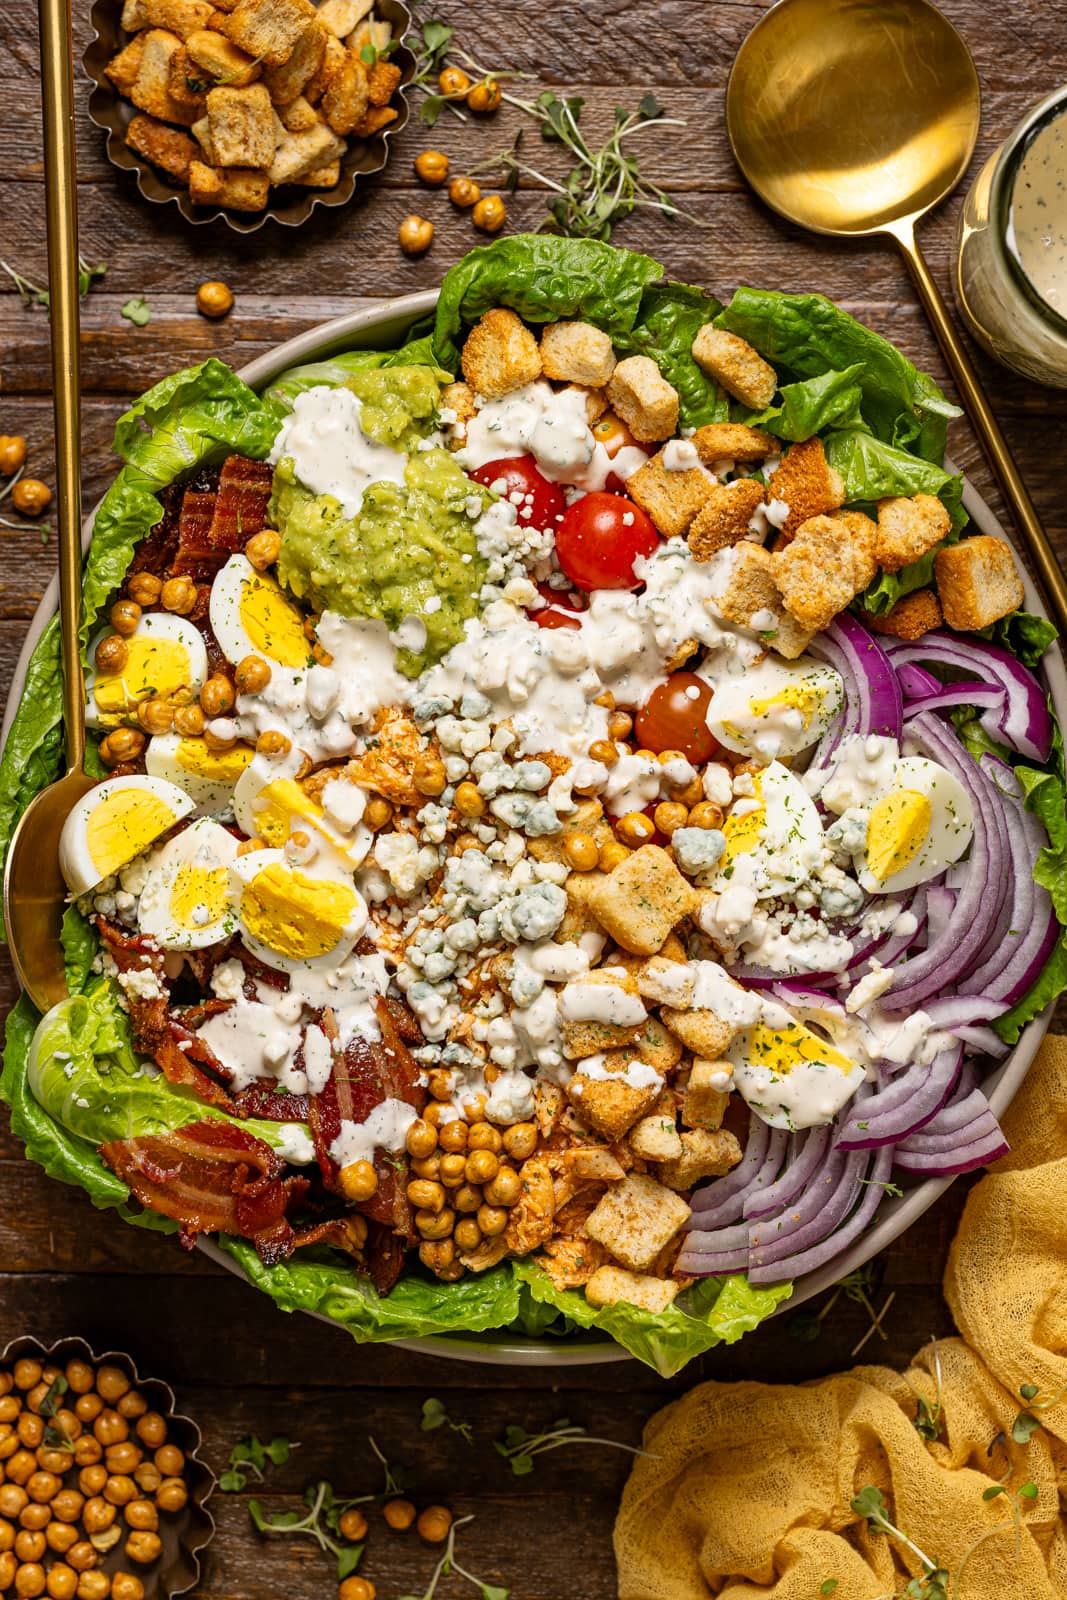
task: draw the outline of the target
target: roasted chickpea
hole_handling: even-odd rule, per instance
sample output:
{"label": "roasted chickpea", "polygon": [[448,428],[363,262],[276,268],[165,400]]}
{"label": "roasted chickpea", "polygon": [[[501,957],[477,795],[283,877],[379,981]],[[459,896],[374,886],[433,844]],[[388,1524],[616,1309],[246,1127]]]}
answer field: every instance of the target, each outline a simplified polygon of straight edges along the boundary
{"label": "roasted chickpea", "polygon": [[240,660],[235,669],[235,685],[239,694],[257,694],[263,691],[271,681],[271,669],[267,661],[255,655],[250,655]]}
{"label": "roasted chickpea", "polygon": [[420,1118],[415,1120],[409,1127],[405,1139],[406,1148],[409,1154],[417,1159],[424,1159],[432,1155],[438,1145],[438,1135],[433,1127]]}
{"label": "roasted chickpea", "polygon": [[608,736],[613,740],[625,740],[633,730],[633,717],[626,712],[613,711],[608,720]]}
{"label": "roasted chickpea", "polygon": [[76,1442],[83,1432],[83,1424],[79,1417],[71,1410],[61,1407],[54,1415],[53,1422],[57,1432],[71,1442]]}
{"label": "roasted chickpea", "polygon": [[420,1244],[418,1253],[421,1262],[430,1270],[437,1273],[452,1266],[455,1258],[455,1248],[452,1238],[435,1241],[424,1241]]}
{"label": "roasted chickpea", "polygon": [[105,1454],[105,1461],[109,1472],[115,1474],[130,1474],[143,1461],[143,1452],[139,1446],[129,1439],[120,1443],[107,1447]]}
{"label": "roasted chickpea", "polygon": [[435,1182],[439,1180],[442,1157],[436,1151],[433,1155],[424,1159],[412,1158],[410,1165],[413,1173],[416,1177]]}
{"label": "roasted chickpea", "polygon": [[41,1503],[48,1503],[56,1497],[62,1486],[61,1478],[50,1472],[38,1470],[31,1474],[25,1485],[31,1500]]}
{"label": "roasted chickpea", "polygon": [[407,1185],[406,1194],[408,1199],[418,1210],[431,1212],[435,1215],[444,1209],[446,1195],[444,1187],[439,1183],[421,1179],[415,1179]]}
{"label": "roasted chickpea", "polygon": [[45,1536],[42,1531],[21,1529],[16,1536],[14,1547],[15,1555],[20,1562],[40,1562],[44,1556],[47,1548]]}
{"label": "roasted chickpea", "polygon": [[103,1497],[110,1503],[119,1507],[127,1505],[138,1498],[138,1489],[132,1478],[124,1474],[118,1474],[109,1476],[103,1490]]}
{"label": "roasted chickpea", "polygon": [[625,844],[637,847],[648,842],[655,832],[655,823],[641,811],[634,811],[626,814],[616,821],[615,829],[618,836]]}
{"label": "roasted chickpea", "polygon": [[688,813],[687,826],[707,829],[716,829],[722,826],[723,814],[721,808],[713,802],[703,801],[692,808]]}
{"label": "roasted chickpea", "polygon": [[468,1138],[468,1146],[471,1151],[484,1150],[499,1154],[503,1143],[501,1132],[486,1121],[476,1121],[470,1126]]}
{"label": "roasted chickpea", "polygon": [[145,1495],[155,1494],[163,1481],[163,1476],[153,1462],[144,1462],[135,1469],[133,1476],[138,1486]]}
{"label": "roasted chickpea", "polygon": [[506,206],[500,195],[490,195],[484,197],[475,204],[472,211],[472,220],[475,227],[490,234],[500,231],[506,220]]}
{"label": "roasted chickpea", "polygon": [[43,1369],[41,1362],[31,1358],[24,1358],[15,1362],[12,1373],[15,1387],[24,1391],[32,1390],[38,1386],[42,1380]]}
{"label": "roasted chickpea", "polygon": [[248,539],[245,546],[245,554],[250,563],[256,570],[263,571],[270,567],[279,557],[281,546],[281,537],[279,531],[272,529],[265,529]]}
{"label": "roasted chickpea", "polygon": [[378,1175],[372,1163],[366,1160],[360,1160],[347,1165],[341,1170],[340,1181],[342,1191],[346,1198],[357,1204],[369,1200],[377,1191],[379,1184]]}
{"label": "roasted chickpea", "polygon": [[51,1600],[74,1600],[77,1588],[78,1576],[74,1570],[64,1563],[51,1565],[47,1575],[47,1592]]}
{"label": "roasted chickpea", "polygon": [[471,86],[471,80],[465,71],[457,67],[451,66],[443,69],[440,73],[438,79],[438,85],[441,95],[452,96],[464,95]]}
{"label": "roasted chickpea", "polygon": [[270,756],[281,756],[287,754],[291,748],[291,740],[284,734],[278,730],[265,730],[257,739],[255,748],[258,753]]}
{"label": "roasted chickpea", "polygon": [[409,1499],[394,1499],[386,1503],[383,1508],[383,1516],[388,1526],[396,1531],[404,1531],[412,1526],[416,1518],[416,1508]]}
{"label": "roasted chickpea", "polygon": [[148,1411],[135,1422],[135,1432],[139,1440],[149,1449],[156,1450],[165,1443],[167,1434],[166,1423],[163,1417],[159,1413],[152,1411]]}
{"label": "roasted chickpea", "polygon": [[123,1547],[125,1553],[128,1558],[140,1565],[148,1565],[158,1559],[162,1549],[162,1543],[157,1533],[146,1530],[135,1530],[128,1536]]}
{"label": "roasted chickpea", "polygon": [[23,1488],[15,1483],[5,1483],[0,1486],[0,1514],[5,1518],[17,1518],[28,1502],[28,1496]]}
{"label": "roasted chickpea", "polygon": [[76,1490],[69,1488],[61,1488],[51,1501],[50,1505],[53,1517],[62,1523],[75,1523],[80,1516],[84,1503],[84,1495]]}
{"label": "roasted chickpea", "polygon": [[491,77],[486,77],[470,89],[465,98],[466,106],[475,114],[489,114],[498,110],[502,99],[502,91],[499,83]]}
{"label": "roasted chickpea", "polygon": [[176,1445],[167,1443],[155,1451],[154,1463],[167,1478],[179,1475],[184,1470],[185,1460],[183,1453]]}
{"label": "roasted chickpea", "polygon": [[9,1591],[13,1583],[18,1564],[17,1559],[12,1552],[4,1552],[0,1557],[0,1591],[5,1592]]}
{"label": "roasted chickpea", "polygon": [[62,1478],[71,1467],[72,1461],[70,1452],[55,1448],[45,1443],[38,1447],[36,1454],[36,1458],[39,1469],[53,1473]]}
{"label": "roasted chickpea", "polygon": [[416,214],[410,214],[401,221],[398,230],[398,240],[401,250],[406,254],[411,256],[420,255],[426,252],[432,244],[435,230],[432,222]]}
{"label": "roasted chickpea", "polygon": [[[121,762],[131,762],[137,760],[144,750],[146,736],[138,729],[118,728],[113,730],[101,741],[100,754],[105,765],[113,766]],[[80,1396],[77,1404],[88,1397]]]}
{"label": "roasted chickpea", "polygon": [[474,1214],[483,1202],[483,1196],[480,1188],[465,1182],[454,1191],[451,1198],[453,1207],[459,1212],[469,1214]]}
{"label": "roasted chickpea", "polygon": [[109,621],[116,634],[126,637],[133,635],[136,631],[142,615],[141,608],[137,603],[129,599],[120,599],[111,606],[109,613]]}
{"label": "roasted chickpea", "polygon": [[[177,708],[174,712],[174,731],[184,738],[196,738],[203,734],[206,720],[202,708],[198,704]],[[126,1409],[127,1397],[123,1396],[118,1408],[121,1414],[126,1416],[140,1414]]]}
{"label": "roasted chickpea", "polygon": [[93,1433],[104,1448],[125,1441],[129,1434],[128,1423],[115,1410],[106,1409],[101,1411],[93,1424]]}
{"label": "roasted chickpea", "polygon": [[562,847],[568,864],[577,871],[587,872],[593,870],[598,864],[598,846],[592,835],[578,830],[568,830],[563,834]]}
{"label": "roasted chickpea", "polygon": [[26,440],[21,436],[0,435],[0,474],[7,476],[13,475],[25,463],[27,452]]}
{"label": "roasted chickpea", "polygon": [[29,1562],[17,1567],[14,1586],[16,1595],[22,1600],[35,1600],[44,1593],[46,1584],[46,1575],[43,1567],[37,1562]]}
{"label": "roasted chickpea", "polygon": [[234,294],[226,283],[218,280],[209,280],[201,284],[197,289],[195,298],[197,310],[204,316],[210,319],[220,319],[230,312],[234,304]]}
{"label": "roasted chickpea", "polygon": [[478,1210],[476,1214],[477,1223],[482,1233],[488,1237],[496,1237],[505,1231],[508,1223],[508,1213],[505,1208],[484,1203]]}
{"label": "roasted chickpea", "polygon": [[377,1591],[375,1586],[370,1580],[357,1576],[350,1576],[340,1583],[338,1593],[338,1600],[376,1600]]}
{"label": "roasted chickpea", "polygon": [[187,1487],[182,1479],[177,1477],[169,1477],[164,1479],[156,1493],[156,1503],[160,1510],[170,1513],[180,1511],[184,1506],[188,1497]]}
{"label": "roasted chickpea", "polygon": [[[134,1389],[130,1389],[118,1398],[115,1407],[119,1414],[128,1420],[143,1415],[147,1409],[147,1402],[142,1394]],[[202,716],[199,712],[199,708],[190,706],[182,709],[189,711],[196,711]]]}
{"label": "roasted chickpea", "polygon": [[82,1572],[79,1578],[77,1592],[77,1600],[107,1600],[111,1589],[111,1579],[105,1572],[89,1570]]}
{"label": "roasted chickpea", "polygon": [[86,1501],[82,1513],[82,1521],[86,1531],[90,1536],[106,1531],[114,1523],[117,1513],[114,1505],[100,1496],[95,1496]]}
{"label": "roasted chickpea", "polygon": [[482,1235],[481,1230],[476,1220],[469,1216],[460,1219],[456,1224],[453,1236],[458,1249],[468,1253],[476,1249],[482,1241]]}
{"label": "roasted chickpea", "polygon": [[[163,582],[157,575],[146,572],[139,572],[131,576],[126,582],[126,590],[131,600],[143,607],[157,604],[160,599]],[[68,1366],[68,1379],[74,1392],[87,1392],[93,1381],[92,1369],[84,1362],[72,1361]],[[69,1377],[70,1367],[76,1368],[80,1373],[89,1372],[90,1376],[88,1385],[81,1378],[77,1386]]]}
{"label": "roasted chickpea", "polygon": [[463,176],[458,176],[450,183],[448,192],[450,201],[459,209],[468,209],[474,206],[481,198],[480,186],[471,178]]}
{"label": "roasted chickpea", "polygon": [[0,1519],[0,1553],[8,1551],[13,1548],[16,1535],[16,1530],[13,1524],[5,1519]]}
{"label": "roasted chickpea", "polygon": [[150,735],[161,735],[170,732],[174,719],[174,708],[166,701],[156,697],[138,703],[136,714],[141,728]]}
{"label": "roasted chickpea", "polygon": [[20,1449],[6,1462],[6,1476],[8,1480],[18,1485],[24,1485],[35,1471],[37,1465],[35,1455],[25,1449]]}
{"label": "roasted chickpea", "polygon": [[474,783],[466,779],[457,786],[454,799],[454,803],[457,810],[461,815],[468,818],[479,817],[483,815],[486,809],[486,802]]}
{"label": "roasted chickpea", "polygon": [[414,170],[418,178],[427,185],[437,187],[444,183],[448,175],[449,163],[448,156],[442,152],[430,149],[420,152],[414,162]]}
{"label": "roasted chickpea", "polygon": [[435,1241],[443,1240],[451,1235],[455,1222],[455,1211],[451,1208],[446,1208],[439,1212],[421,1211],[416,1212],[414,1220],[416,1229],[421,1239]]}
{"label": "roasted chickpea", "polygon": [[71,1524],[53,1521],[44,1530],[46,1542],[50,1550],[57,1554],[64,1555],[79,1541],[80,1534],[78,1528]]}
{"label": "roasted chickpea", "polygon": [[233,708],[236,696],[234,686],[228,677],[221,673],[214,673],[206,680],[200,691],[200,705],[206,717],[215,718],[223,716]]}
{"label": "roasted chickpea", "polygon": [[499,1157],[489,1149],[475,1149],[466,1160],[465,1177],[469,1183],[481,1185],[488,1184],[496,1177],[500,1167]]}
{"label": "roasted chickpea", "polygon": [[348,1541],[354,1543],[358,1542],[364,1538],[368,1531],[368,1524],[366,1516],[357,1508],[350,1508],[341,1515],[339,1522],[339,1527],[342,1537]]}
{"label": "roasted chickpea", "polygon": [[14,486],[11,492],[11,500],[14,507],[20,514],[30,518],[38,517],[46,511],[52,499],[52,491],[47,485],[38,479],[22,478]]}
{"label": "roasted chickpea", "polygon": [[664,801],[655,807],[653,818],[655,829],[669,837],[677,830],[686,826],[688,815],[686,806],[674,801]]}
{"label": "roasted chickpea", "polygon": [[9,1393],[0,1397],[0,1423],[13,1423],[21,1413],[22,1407],[22,1400]]}
{"label": "roasted chickpea", "polygon": [[364,814],[363,821],[372,832],[378,832],[391,821],[393,813],[391,804],[380,796],[374,796],[368,801]]}
{"label": "roasted chickpea", "polygon": [[112,1581],[111,1600],[144,1600],[145,1591],[143,1583],[134,1575],[123,1571],[119,1571],[114,1574]]}
{"label": "roasted chickpea", "polygon": [[447,778],[443,762],[438,758],[424,755],[416,760],[412,775],[413,786],[420,794],[432,798],[439,796],[447,785]]}
{"label": "roasted chickpea", "polygon": [[16,1425],[16,1432],[21,1444],[28,1449],[36,1450],[42,1442],[44,1435],[44,1423],[40,1415],[24,1411],[20,1416]]}
{"label": "roasted chickpea", "polygon": [[538,1132],[536,1125],[529,1122],[521,1122],[512,1125],[503,1132],[502,1139],[503,1148],[507,1155],[515,1159],[524,1160],[534,1153],[537,1144]]}
{"label": "roasted chickpea", "polygon": [[81,1470],[78,1480],[79,1488],[84,1495],[89,1496],[100,1495],[107,1480],[108,1474],[106,1467],[101,1464],[94,1464]]}
{"label": "roasted chickpea", "polygon": [[187,615],[195,608],[197,595],[196,586],[188,576],[180,576],[165,581],[160,592],[160,602],[165,610],[174,614]]}
{"label": "roasted chickpea", "polygon": [[457,1188],[465,1181],[466,1173],[466,1156],[461,1152],[453,1152],[441,1157],[439,1171],[440,1181],[447,1188],[452,1189]]}
{"label": "roasted chickpea", "polygon": [[89,1571],[97,1565],[98,1559],[97,1553],[87,1540],[80,1540],[67,1551],[67,1563],[77,1571],[82,1572]]}
{"label": "roasted chickpea", "polygon": [[519,1174],[509,1167],[504,1166],[500,1168],[494,1178],[485,1187],[485,1200],[490,1206],[510,1208],[516,1204],[521,1192],[522,1184]]}
{"label": "roasted chickpea", "polygon": [[20,1526],[31,1531],[41,1531],[48,1526],[51,1520],[51,1509],[49,1505],[30,1501],[19,1514]]}
{"label": "roasted chickpea", "polygon": [[94,663],[98,672],[110,675],[121,673],[127,665],[129,657],[128,647],[124,639],[117,634],[107,635],[100,640],[94,652]]}
{"label": "roasted chickpea", "polygon": [[439,1131],[438,1138],[441,1149],[450,1154],[462,1152],[466,1150],[468,1142],[468,1127],[459,1117],[442,1125]]}
{"label": "roasted chickpea", "polygon": [[615,765],[619,758],[619,752],[615,744],[607,740],[597,740],[590,744],[588,752],[590,759],[607,766]]}
{"label": "roasted chickpea", "polygon": [[421,1538],[430,1543],[440,1543],[447,1539],[453,1520],[452,1513],[447,1507],[440,1505],[431,1505],[423,1510],[417,1518],[416,1527]]}

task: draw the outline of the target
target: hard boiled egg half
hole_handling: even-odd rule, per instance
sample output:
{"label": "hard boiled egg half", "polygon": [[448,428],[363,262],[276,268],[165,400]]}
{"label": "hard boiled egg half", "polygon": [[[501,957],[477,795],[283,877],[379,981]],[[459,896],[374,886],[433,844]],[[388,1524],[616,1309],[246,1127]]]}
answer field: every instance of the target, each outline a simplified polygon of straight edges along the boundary
{"label": "hard boiled egg half", "polygon": [[161,948],[176,950],[195,949],[226,940],[235,932],[237,923],[236,898],[232,888],[230,870],[237,858],[237,840],[220,824],[202,817],[151,852],[146,861],[138,913],[139,931],[155,940]]}
{"label": "hard boiled egg half", "polygon": [[243,554],[234,554],[218,573],[212,585],[209,606],[209,616],[212,629],[227,660],[235,665],[250,654],[262,657],[274,666],[302,672],[311,661],[311,645],[304,634],[304,617],[272,577],[256,570]]}
{"label": "hard boiled egg half", "polygon": [[282,848],[294,833],[306,833],[315,851],[335,858],[338,865],[353,871],[367,856],[374,836],[360,820],[366,796],[357,787],[337,779],[326,785],[325,796],[338,784],[356,800],[355,808],[347,811],[341,804],[329,805],[326,809],[305,792],[285,764],[266,756],[256,756],[242,773],[234,789],[233,804],[237,824],[251,838],[260,838],[271,848]]}
{"label": "hard boiled egg half", "polygon": [[351,952],[367,923],[367,906],[351,879],[316,862],[313,868],[292,862],[282,849],[263,849],[238,856],[231,869],[238,888],[240,930],[247,947],[268,965],[291,974],[339,965]]}
{"label": "hard boiled egg half", "polygon": [[172,733],[154,736],[146,747],[145,762],[148,773],[173,783],[185,790],[201,812],[216,812],[230,805],[235,785],[253,758],[250,745],[238,743],[226,751],[212,751],[201,737],[185,737]]}
{"label": "hard boiled egg half", "polygon": [[[86,721],[93,728],[113,728],[133,718],[139,702],[152,697],[168,698],[182,687],[197,693],[207,677],[207,653],[204,638],[194,624],[183,617],[164,612],[142,614],[135,632],[125,640],[127,661],[120,672],[102,673],[92,665],[86,680]],[[97,644],[112,630],[104,628],[89,644],[89,660],[93,663]]]}
{"label": "hard boiled egg half", "polygon": [[195,809],[193,801],[179,786],[152,776],[132,775],[106,780],[88,792],[71,811],[61,833],[59,849],[60,870],[73,896],[80,896],[128,864]]}
{"label": "hard boiled egg half", "polygon": [[813,802],[798,779],[784,766],[776,761],[752,776],[753,794],[737,798],[721,827],[727,842],[712,889],[721,894],[730,884],[747,886],[760,898],[789,895],[808,880],[826,855],[822,822]]}
{"label": "hard boiled egg half", "polygon": [[816,744],[833,721],[843,702],[842,677],[832,668],[805,655],[787,664],[768,657],[756,666],[717,682],[706,715],[707,727],[721,745],[738,753],[756,754],[767,760],[798,753]]}
{"label": "hard boiled egg half", "polygon": [[873,894],[894,894],[931,880],[963,856],[973,838],[974,814],[970,796],[956,778],[936,763],[923,757],[904,757],[896,761],[891,782],[867,807],[866,838],[862,853],[853,858],[861,887]]}
{"label": "hard boiled egg half", "polygon": [[760,1022],[736,1035],[726,1053],[734,1068],[734,1084],[752,1110],[770,1125],[795,1130],[830,1122],[864,1082],[864,1067],[821,1036],[790,1016],[781,1006],[768,1005]]}

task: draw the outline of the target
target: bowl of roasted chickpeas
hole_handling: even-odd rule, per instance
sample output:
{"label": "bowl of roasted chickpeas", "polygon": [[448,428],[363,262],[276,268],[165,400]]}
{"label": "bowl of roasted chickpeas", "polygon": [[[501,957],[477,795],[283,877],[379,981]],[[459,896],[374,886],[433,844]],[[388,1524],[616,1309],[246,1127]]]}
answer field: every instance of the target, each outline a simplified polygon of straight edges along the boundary
{"label": "bowl of roasted chickpeas", "polygon": [[204,1506],[214,1486],[213,1474],[197,1457],[201,1434],[194,1422],[176,1412],[173,1392],[160,1379],[142,1379],[128,1356],[112,1353],[97,1357],[80,1338],[68,1338],[46,1347],[30,1336],[11,1342],[0,1356],[0,1595],[30,1600],[160,1600],[186,1592],[199,1579],[199,1553],[214,1534],[214,1522]]}

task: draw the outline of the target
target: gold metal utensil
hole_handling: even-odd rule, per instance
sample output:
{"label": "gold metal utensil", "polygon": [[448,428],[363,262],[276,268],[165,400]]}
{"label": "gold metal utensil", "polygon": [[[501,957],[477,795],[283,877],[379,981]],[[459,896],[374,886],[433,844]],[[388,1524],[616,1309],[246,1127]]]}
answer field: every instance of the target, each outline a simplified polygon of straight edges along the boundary
{"label": "gold metal utensil", "polygon": [[67,774],[38,795],[23,816],[11,842],[3,883],[4,918],[12,957],[19,979],[35,1004],[42,1012],[67,995],[59,931],[67,891],[57,864],[60,834],[70,810],[94,782],[83,770],[85,748],[84,691],[78,636],[81,586],[81,499],[79,393],[79,299],[73,78],[70,0],[40,0],[43,118],[59,537],[60,616],[62,635],[63,703]]}
{"label": "gold metal utensil", "polygon": [[749,33],[734,62],[726,97],[727,130],[739,167],[760,197],[787,219],[823,234],[839,236],[891,235],[902,251],[961,398],[1046,589],[1056,623],[1067,637],[1067,581],[914,236],[917,221],[953,190],[967,168],[979,128],[980,88],[970,52],[952,24],[927,0],[778,0]]}

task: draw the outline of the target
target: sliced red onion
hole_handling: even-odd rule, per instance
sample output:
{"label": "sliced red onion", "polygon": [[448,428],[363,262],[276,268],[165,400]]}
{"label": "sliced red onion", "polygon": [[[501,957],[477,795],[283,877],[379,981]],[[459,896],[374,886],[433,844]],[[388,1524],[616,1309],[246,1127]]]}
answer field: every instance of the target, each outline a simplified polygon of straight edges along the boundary
{"label": "sliced red onion", "polygon": [[1001,1000],[984,995],[967,996],[958,995],[944,997],[928,1002],[923,1008],[936,1028],[955,1032],[959,1027],[990,1022],[1002,1014],[1006,1008]]}
{"label": "sliced red onion", "polygon": [[855,1149],[842,1158],[834,1154],[818,1180],[812,1182],[796,1203],[774,1218],[764,1219],[751,1225],[749,1237],[749,1271],[783,1259],[816,1244],[844,1219],[855,1202],[857,1185],[864,1177],[870,1162],[869,1152]]}
{"label": "sliced red onion", "polygon": [[905,703],[921,699],[928,695],[940,692],[944,685],[936,676],[917,664],[910,662],[903,662],[899,664],[894,663]]}
{"label": "sliced red onion", "polygon": [[[1008,1152],[1010,1148],[998,1125],[983,1138],[964,1147],[957,1146],[952,1156],[941,1153],[925,1154],[899,1149],[895,1152],[895,1165],[901,1170],[926,1177],[953,1176],[985,1166]],[[750,1281],[755,1282],[750,1272]]]}
{"label": "sliced red onion", "polygon": [[742,1161],[727,1175],[694,1192],[690,1200],[696,1226],[707,1229],[735,1221],[741,1216],[744,1202],[750,1194],[757,1193],[777,1179],[789,1137],[785,1130],[773,1128],[754,1113],[750,1117],[748,1136]]}
{"label": "sliced red onion", "polygon": [[850,614],[842,611],[833,621],[828,629],[818,634],[808,647],[812,655],[829,663],[842,677],[845,693],[845,708],[817,744],[810,764],[814,768],[829,764],[829,758],[841,742],[850,735],[876,733],[899,738],[903,716],[903,698],[895,669],[882,645]]}
{"label": "sliced red onion", "polygon": [[731,1250],[706,1251],[690,1248],[687,1240],[677,1259],[674,1270],[681,1275],[700,1278],[718,1276],[726,1276],[745,1271],[748,1265],[748,1254],[747,1247]]}
{"label": "sliced red onion", "polygon": [[1007,651],[996,645],[976,639],[966,640],[935,630],[916,641],[891,641],[885,649],[896,668],[906,663],[934,663],[955,668],[1004,689],[1007,696],[1002,708],[984,710],[979,720],[989,734],[1018,753],[1040,762],[1046,761],[1051,751],[1053,724],[1048,708],[1046,692],[1035,675]]}
{"label": "sliced red onion", "polygon": [[952,1155],[958,1150],[987,1137],[991,1131],[1000,1132],[999,1124],[980,1089],[976,1089],[953,1107],[943,1109],[929,1126],[901,1143],[896,1153]]}
{"label": "sliced red onion", "polygon": [[764,1265],[749,1264],[748,1279],[753,1286],[758,1287],[798,1278],[803,1274],[816,1270],[835,1258],[866,1229],[884,1198],[884,1185],[888,1181],[892,1165],[892,1150],[886,1149],[877,1153],[866,1182],[858,1191],[862,1197],[851,1216],[839,1227],[811,1247]]}
{"label": "sliced red onion", "polygon": [[1005,1010],[1030,988],[1043,969],[1061,932],[1049,892],[1033,878],[1036,860],[1045,842],[1043,830],[1035,817],[1010,800],[1004,803],[1012,809],[1008,830],[1012,878],[1011,908],[1002,939],[982,953],[986,958],[959,983],[961,993],[983,992],[1000,1000]]}
{"label": "sliced red onion", "polygon": [[991,752],[984,752],[979,758],[979,765],[984,773],[1006,797],[1021,803],[1025,797],[1023,788],[1012,767]]}
{"label": "sliced red onion", "polygon": [[1010,1053],[1011,1047],[992,1028],[967,1025],[954,1030],[956,1036],[963,1044],[967,1053],[987,1056],[994,1060],[1002,1060]]}
{"label": "sliced red onion", "polygon": [[812,1128],[794,1136],[791,1145],[790,1157],[780,1177],[762,1193],[754,1193],[745,1201],[743,1209],[746,1222],[773,1215],[794,1200],[808,1185],[826,1157],[831,1141],[831,1129],[827,1126]]}
{"label": "sliced red onion", "polygon": [[977,709],[1002,710],[1007,692],[1000,686],[993,686],[970,682],[961,682],[948,685],[938,684],[937,691],[921,695],[913,704],[924,711],[935,711],[950,710],[963,705],[973,706]]}
{"label": "sliced red onion", "polygon": [[894,1144],[930,1121],[945,1102],[958,1079],[962,1058],[962,1047],[955,1046],[939,1053],[929,1065],[913,1064],[883,1088],[858,1105],[853,1101],[848,1117],[841,1126],[836,1142],[837,1149],[870,1149]]}
{"label": "sliced red onion", "polygon": [[943,938],[949,924],[957,896],[955,891],[943,885],[932,885],[928,888],[926,897],[927,917],[927,945],[938,944]]}

